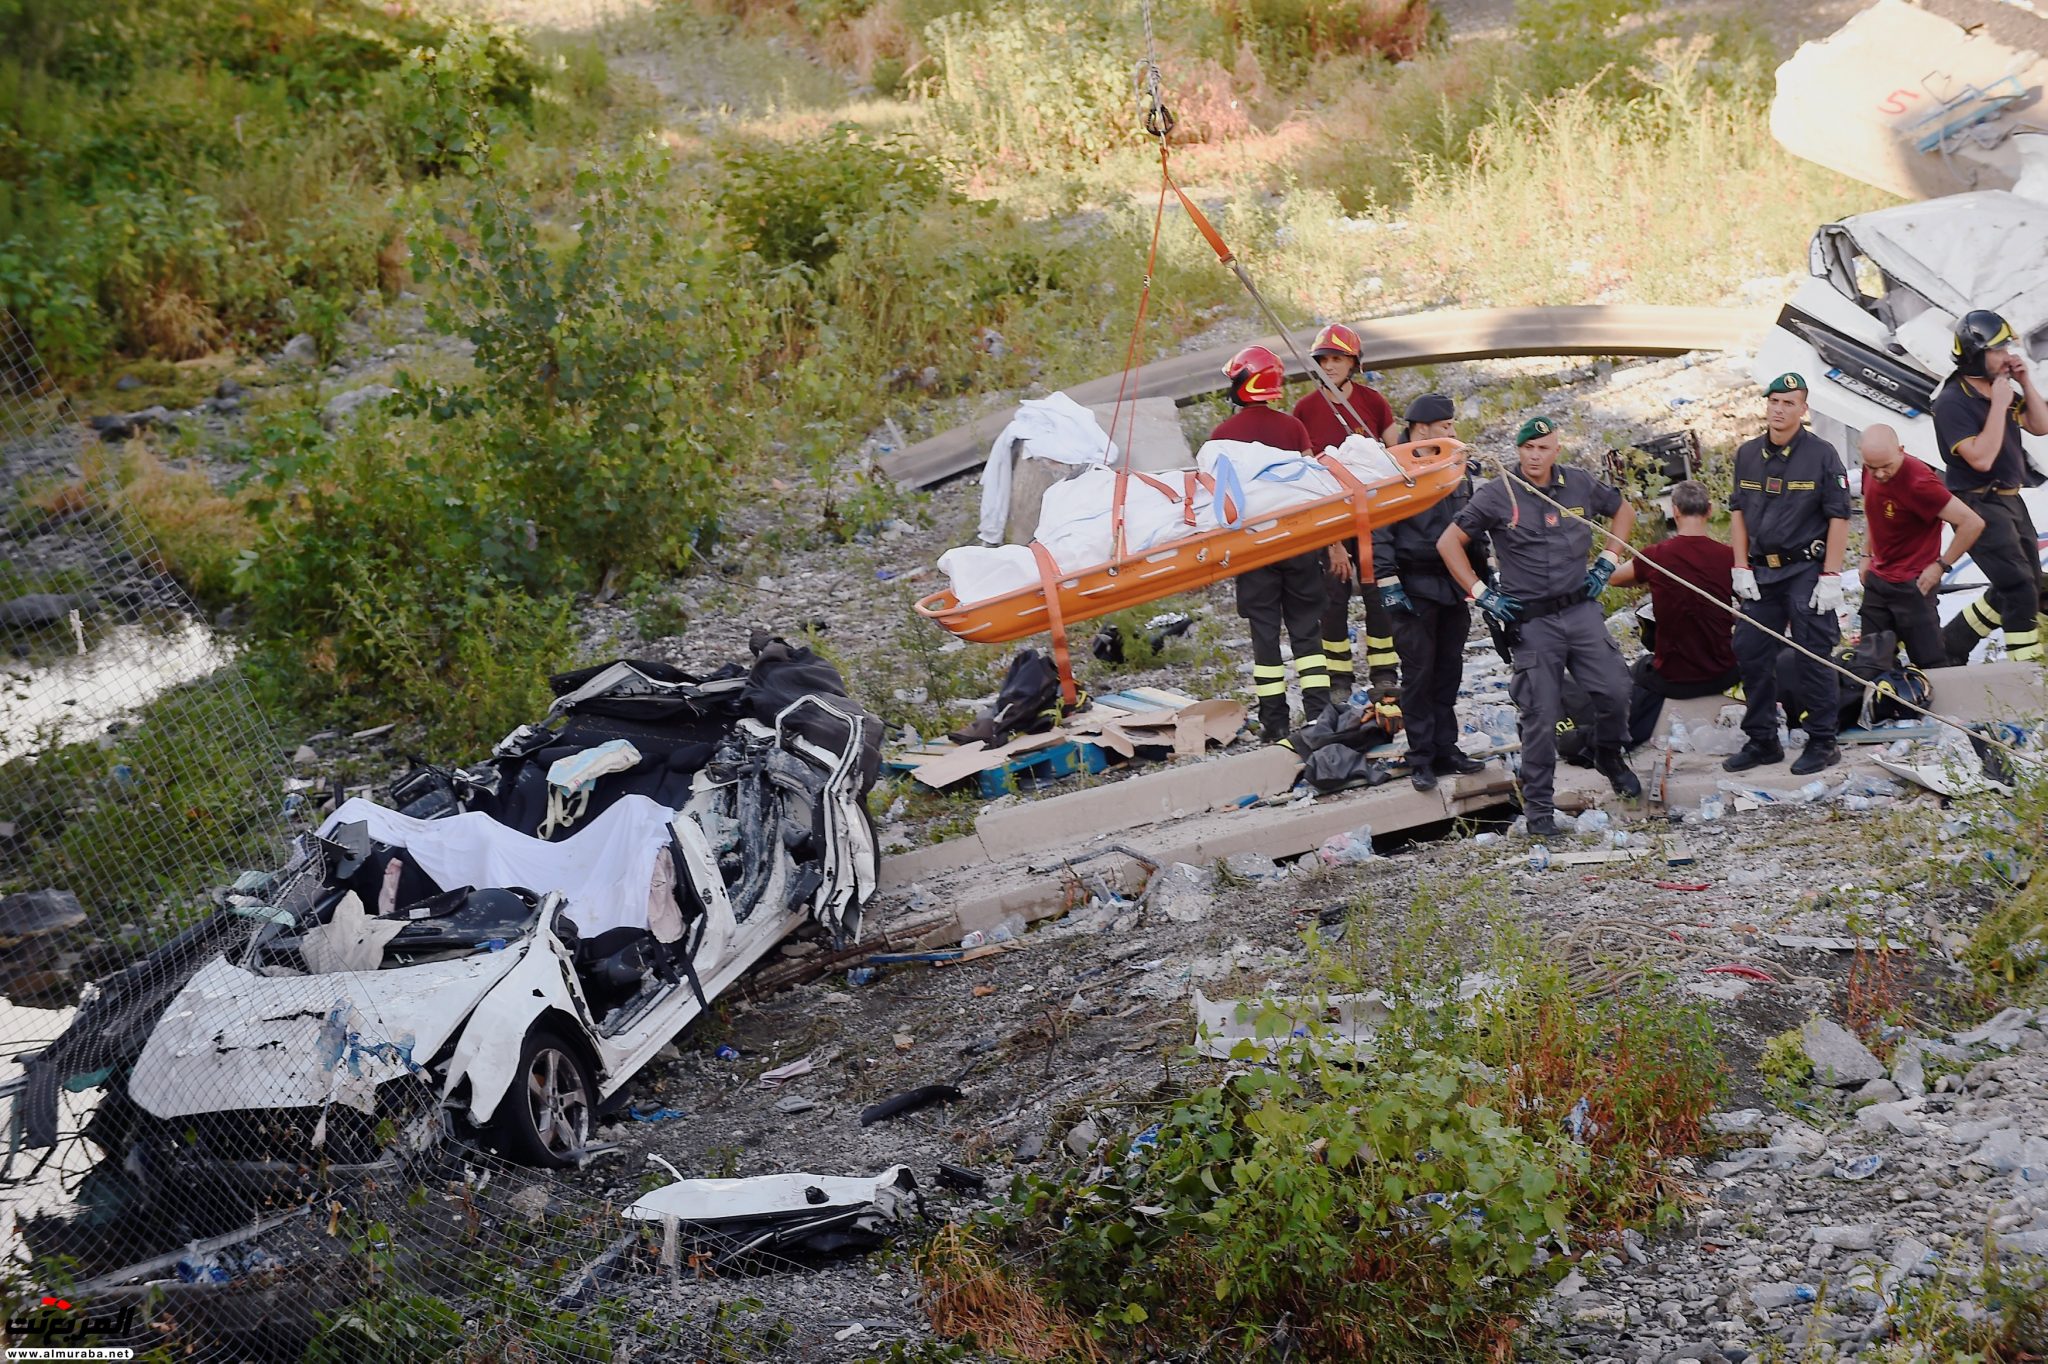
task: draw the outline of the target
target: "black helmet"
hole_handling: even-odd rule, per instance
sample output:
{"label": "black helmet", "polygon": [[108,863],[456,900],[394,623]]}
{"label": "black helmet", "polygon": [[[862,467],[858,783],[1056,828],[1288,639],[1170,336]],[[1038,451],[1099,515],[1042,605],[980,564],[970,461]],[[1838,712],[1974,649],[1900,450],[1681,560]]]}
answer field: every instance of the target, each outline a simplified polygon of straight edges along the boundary
{"label": "black helmet", "polygon": [[1989,350],[2010,344],[2016,338],[2004,318],[1997,313],[1986,309],[1977,309],[1966,313],[1956,325],[1953,351],[1957,372],[1968,377],[1986,378],[1985,354]]}

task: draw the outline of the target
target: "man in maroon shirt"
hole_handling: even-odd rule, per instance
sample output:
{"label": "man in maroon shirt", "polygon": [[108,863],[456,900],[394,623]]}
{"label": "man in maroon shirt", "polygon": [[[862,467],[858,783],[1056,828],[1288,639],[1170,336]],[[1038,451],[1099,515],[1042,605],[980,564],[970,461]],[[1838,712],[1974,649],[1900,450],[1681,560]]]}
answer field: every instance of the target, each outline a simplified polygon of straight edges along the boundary
{"label": "man in maroon shirt", "polygon": [[[1389,401],[1374,388],[1358,380],[1363,346],[1356,332],[1341,324],[1330,324],[1317,333],[1310,355],[1337,392],[1340,401],[1333,403],[1326,388],[1316,384],[1295,406],[1294,415],[1307,429],[1315,452],[1338,446],[1353,432],[1388,442],[1397,423]],[[1356,583],[1366,602],[1366,648],[1370,682],[1377,697],[1392,697],[1400,687],[1399,660],[1391,616],[1358,569],[1356,544],[1346,542],[1329,548],[1330,570],[1325,583],[1327,598],[1322,617],[1322,641],[1335,696],[1348,697],[1355,677],[1349,626],[1349,602]]]}
{"label": "man in maroon shirt", "polygon": [[[1308,722],[1320,716],[1330,700],[1330,683],[1320,634],[1328,559],[1319,548],[1236,576],[1237,611],[1249,624],[1252,639],[1254,687],[1263,737],[1277,743],[1289,734],[1286,671],[1280,643],[1283,630],[1290,640]],[[1308,455],[1313,453],[1309,433],[1300,420],[1270,406],[1284,395],[1284,370],[1278,358],[1266,347],[1250,346],[1235,354],[1223,368],[1230,381],[1229,398],[1239,410],[1216,427],[1210,439],[1251,442]]]}
{"label": "man in maroon shirt", "polygon": [[[1948,658],[1932,596],[1947,572],[1969,552],[1986,525],[1982,517],[1952,492],[1930,466],[1906,455],[1893,428],[1880,423],[1863,431],[1860,448],[1869,560],[1863,574],[1864,595],[1859,626],[1865,638],[1885,629],[1894,633],[1913,664],[1925,670],[1965,662],[1963,658]],[[1941,553],[1941,525],[1953,526],[1954,536],[1946,553]]]}
{"label": "man in maroon shirt", "polygon": [[[1731,645],[1734,550],[1710,535],[1711,502],[1703,485],[1688,479],[1673,488],[1672,503],[1678,533],[1639,552],[1612,575],[1611,586],[1647,585],[1654,617],[1654,648],[1634,665],[1628,740],[1632,749],[1647,741],[1654,731],[1664,700],[1703,697],[1726,691],[1740,681],[1740,671]],[[1703,599],[1691,587],[1705,591],[1711,600]],[[1652,567],[1638,567],[1645,559]]]}

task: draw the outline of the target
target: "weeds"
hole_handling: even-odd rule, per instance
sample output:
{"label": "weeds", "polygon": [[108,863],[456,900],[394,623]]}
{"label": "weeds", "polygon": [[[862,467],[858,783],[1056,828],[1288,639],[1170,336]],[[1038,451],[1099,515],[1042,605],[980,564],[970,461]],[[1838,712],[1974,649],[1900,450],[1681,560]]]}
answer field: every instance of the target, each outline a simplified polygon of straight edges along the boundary
{"label": "weeds", "polygon": [[[1392,1013],[1357,1066],[1339,1066],[1325,1053],[1320,1022],[1290,1036],[1297,1014],[1249,1003],[1263,1040],[1240,1044],[1238,1062],[1263,1060],[1275,1040],[1274,1064],[1230,1075],[1167,1103],[1154,1126],[1112,1144],[1106,1166],[1049,1179],[1026,1175],[1003,1207],[931,1247],[920,1265],[949,1326],[988,1347],[1023,1336],[1045,1358],[1058,1349],[1042,1324],[1079,1321],[1112,1357],[1183,1352],[1209,1341],[1242,1359],[1479,1356],[1508,1347],[1527,1301],[1566,1270],[1565,1246],[1659,1213],[1665,1196],[1660,1160],[1705,1147],[1700,1124],[1721,1089],[1721,1065],[1703,1014],[1648,994],[1605,1007],[1587,1004],[1510,930],[1496,924],[1490,958],[1500,973],[1478,978],[1432,952],[1438,928],[1464,912],[1458,887],[1423,888],[1386,962]],[[1361,982],[1339,958],[1314,947],[1323,990],[1349,990]]]}

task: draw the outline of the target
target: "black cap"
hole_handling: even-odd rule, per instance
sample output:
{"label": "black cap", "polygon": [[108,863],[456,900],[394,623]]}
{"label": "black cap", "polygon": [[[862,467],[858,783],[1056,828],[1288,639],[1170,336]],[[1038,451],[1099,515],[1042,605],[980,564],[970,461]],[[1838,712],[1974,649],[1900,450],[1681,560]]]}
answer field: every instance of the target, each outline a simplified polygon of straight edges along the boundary
{"label": "black cap", "polygon": [[1453,400],[1444,393],[1425,393],[1411,401],[1406,411],[1404,419],[1408,424],[1421,424],[1450,420],[1455,417],[1455,406]]}

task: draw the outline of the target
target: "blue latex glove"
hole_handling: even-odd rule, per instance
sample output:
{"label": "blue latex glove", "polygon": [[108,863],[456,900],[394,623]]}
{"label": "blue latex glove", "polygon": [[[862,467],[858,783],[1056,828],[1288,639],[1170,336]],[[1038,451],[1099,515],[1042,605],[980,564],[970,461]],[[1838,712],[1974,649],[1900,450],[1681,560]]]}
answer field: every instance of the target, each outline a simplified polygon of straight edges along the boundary
{"label": "blue latex glove", "polygon": [[1490,616],[1504,624],[1512,623],[1521,613],[1523,605],[1519,599],[1490,586],[1484,586],[1471,600]]}
{"label": "blue latex glove", "polygon": [[1381,604],[1388,610],[1415,614],[1415,607],[1403,585],[1397,581],[1379,586]]}
{"label": "blue latex glove", "polygon": [[1616,561],[1604,555],[1595,560],[1588,572],[1585,582],[1585,594],[1588,599],[1597,599],[1606,589],[1609,581],[1618,566]]}

